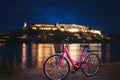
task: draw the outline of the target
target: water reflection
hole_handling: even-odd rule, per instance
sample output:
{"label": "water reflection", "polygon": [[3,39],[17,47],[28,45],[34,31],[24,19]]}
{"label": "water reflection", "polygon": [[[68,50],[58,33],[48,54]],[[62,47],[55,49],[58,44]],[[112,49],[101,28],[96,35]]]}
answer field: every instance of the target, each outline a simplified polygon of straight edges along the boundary
{"label": "water reflection", "polygon": [[[84,48],[79,46],[82,45],[87,45],[85,44],[69,44],[68,47],[70,54],[72,57],[72,59],[77,60],[81,59],[80,58],[81,53],[83,49]],[[101,52],[102,44],[100,43],[95,44],[97,43],[89,43],[90,49],[91,50],[97,51],[93,53],[99,54],[98,55],[101,59]]]}
{"label": "water reflection", "polygon": [[107,44],[103,44],[102,47],[102,61],[105,62],[116,62],[120,61],[120,43],[105,43]]}
{"label": "water reflection", "polygon": [[[1,70],[14,69],[15,66],[19,66],[21,68],[42,68],[43,64],[43,63],[46,59],[47,58],[51,55],[54,55],[56,50],[56,44],[54,47],[54,44],[29,44],[23,43],[21,44],[5,44],[0,45],[0,68]],[[120,61],[120,54],[118,54],[120,51],[119,46],[120,48],[120,44],[106,43],[108,44],[96,43],[89,43],[91,51],[92,50],[96,50],[99,52],[96,52],[102,60],[103,62]],[[82,50],[83,49],[79,46],[82,44],[69,44],[68,47],[70,54],[72,57],[72,59],[78,60],[81,52]],[[60,45],[58,45],[58,49],[61,49],[61,47],[59,48]],[[84,45],[83,43],[82,45]]]}
{"label": "water reflection", "polygon": [[[34,68],[32,67],[37,67],[41,68],[43,66],[40,66],[44,64],[43,63],[46,59],[47,58],[50,56],[55,54],[55,49],[54,44],[27,44],[23,43],[22,46],[22,53],[21,51],[22,55],[22,68],[32,68],[30,67]],[[81,49],[80,44],[69,44],[68,47],[70,54],[72,58],[72,59],[77,60],[80,58],[81,57],[79,57],[81,53]],[[99,43],[100,44],[96,43],[98,44],[92,44],[92,43],[88,45],[92,46],[90,48],[93,50],[98,50],[97,54],[101,57],[101,44]],[[61,47],[59,44],[57,47]],[[30,47],[31,48],[30,50],[32,51],[29,51],[29,49]]]}
{"label": "water reflection", "polygon": [[27,49],[27,45],[23,43],[22,46],[22,67],[25,68],[26,64],[26,57]]}
{"label": "water reflection", "polygon": [[[0,70],[2,71],[6,71],[4,72],[8,71],[15,70],[17,66],[18,66],[20,62],[19,63],[20,59],[19,53],[17,54],[18,51],[20,50],[18,50],[19,48],[20,47],[17,45],[18,47],[15,47],[16,46],[15,45],[16,44],[7,44],[6,46],[6,44],[3,46],[4,45],[0,46],[0,59],[1,57],[0,61],[1,65],[0,63]],[[19,58],[18,59],[18,57],[19,57]],[[16,51],[17,51],[17,52],[16,52]]]}
{"label": "water reflection", "polygon": [[37,53],[37,59],[38,65],[37,63],[38,66],[37,67],[41,68],[45,59],[51,55],[55,54],[54,53],[54,49],[52,44],[38,44],[37,48],[38,46]]}

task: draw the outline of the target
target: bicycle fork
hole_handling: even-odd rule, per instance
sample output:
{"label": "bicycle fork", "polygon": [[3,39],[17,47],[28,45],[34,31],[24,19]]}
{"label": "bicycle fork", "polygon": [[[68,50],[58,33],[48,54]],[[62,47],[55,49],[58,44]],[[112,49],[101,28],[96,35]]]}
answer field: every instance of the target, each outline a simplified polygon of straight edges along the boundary
{"label": "bicycle fork", "polygon": [[58,69],[61,65],[64,57],[63,54],[62,54],[57,65],[57,67]]}

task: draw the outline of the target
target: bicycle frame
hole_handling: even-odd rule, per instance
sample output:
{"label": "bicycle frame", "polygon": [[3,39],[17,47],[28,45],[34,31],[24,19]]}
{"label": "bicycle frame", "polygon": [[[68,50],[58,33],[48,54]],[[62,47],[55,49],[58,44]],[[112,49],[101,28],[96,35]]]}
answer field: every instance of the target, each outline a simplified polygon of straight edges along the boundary
{"label": "bicycle frame", "polygon": [[79,61],[76,61],[72,59],[68,50],[67,43],[64,48],[64,53],[63,51],[62,56],[58,65],[58,68],[62,63],[62,61],[65,56],[66,53],[68,59],[74,68],[84,68],[88,66],[84,65],[86,66],[80,66],[83,61],[83,59],[85,56],[85,51],[84,53],[85,47],[83,50],[80,57]]}
{"label": "bicycle frame", "polygon": [[[89,45],[79,45],[84,48],[83,49],[80,56],[79,60],[74,60],[72,59],[68,49],[67,43],[64,47],[64,52],[63,50],[62,54],[58,54],[51,56],[48,58],[47,59],[44,64],[43,69],[45,74],[48,79],[53,80],[62,80],[66,78],[70,72],[71,71],[72,73],[76,73],[74,72],[79,71],[80,68],[81,70],[86,76],[91,77],[95,75],[96,75],[96,74],[99,70],[100,69],[100,65],[101,65],[99,57],[98,58],[97,54],[93,53],[92,54],[89,48]],[[87,49],[88,52],[85,51],[87,47],[88,51]]]}

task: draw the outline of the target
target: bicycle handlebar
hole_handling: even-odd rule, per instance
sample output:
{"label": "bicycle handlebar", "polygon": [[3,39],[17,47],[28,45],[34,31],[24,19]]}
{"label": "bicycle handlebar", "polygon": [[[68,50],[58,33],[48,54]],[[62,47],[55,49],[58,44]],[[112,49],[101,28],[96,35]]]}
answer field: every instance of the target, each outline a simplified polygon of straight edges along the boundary
{"label": "bicycle handlebar", "polygon": [[71,41],[72,40],[74,39],[71,37],[67,37],[63,40],[62,41],[63,43],[67,43]]}
{"label": "bicycle handlebar", "polygon": [[89,48],[89,45],[80,45],[80,47],[87,48]]}

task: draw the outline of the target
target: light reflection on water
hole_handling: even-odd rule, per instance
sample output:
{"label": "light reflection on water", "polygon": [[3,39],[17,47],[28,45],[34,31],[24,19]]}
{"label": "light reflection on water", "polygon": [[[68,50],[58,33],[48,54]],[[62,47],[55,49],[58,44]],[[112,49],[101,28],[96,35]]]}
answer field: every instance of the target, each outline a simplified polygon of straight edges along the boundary
{"label": "light reflection on water", "polygon": [[[6,68],[5,69],[8,67],[8,62],[11,67],[12,68],[16,63],[16,65],[21,67],[22,68],[42,68],[44,62],[50,55],[54,55],[55,53],[56,48],[58,49],[63,49],[60,47],[56,47],[56,44],[54,47],[54,44],[29,44],[24,43],[20,44],[4,44],[0,45],[0,69]],[[92,50],[96,50],[99,52],[96,52],[102,60],[104,62],[110,62],[115,60],[116,59],[118,60],[116,61],[120,61],[118,56],[119,56],[117,53],[117,58],[116,58],[116,54],[114,54],[117,49],[117,51],[120,50],[116,47],[115,46],[116,44],[113,45],[109,43],[108,44],[94,43],[89,43],[91,51]],[[72,59],[77,60],[78,60],[82,50],[83,49],[79,46],[82,44],[69,44],[68,47],[68,49],[72,58]],[[120,44],[118,44],[118,48],[120,45]],[[60,46],[60,44],[57,45]],[[84,45],[83,43],[82,45]],[[64,50],[60,50],[62,51]]]}
{"label": "light reflection on water", "polygon": [[[24,43],[22,45],[22,53],[21,51],[22,57],[22,68],[27,68],[26,64],[32,63],[29,65],[29,67],[36,63],[37,66],[35,67],[40,67],[40,69],[42,64],[43,66],[43,63],[46,59],[47,58],[50,56],[55,54],[55,49],[54,44],[34,44],[28,45]],[[80,44],[69,44],[68,47],[69,52],[73,60],[79,60],[81,52],[81,49]],[[92,50],[98,50],[97,55],[98,53],[101,59],[101,44],[99,43],[100,44],[96,43],[98,44],[91,44],[93,43],[89,44],[90,45]],[[61,46],[59,44],[57,47],[60,49],[59,47]],[[29,50],[31,50],[32,51],[28,51],[28,50],[28,48],[32,48],[30,49]]]}
{"label": "light reflection on water", "polygon": [[[77,60],[81,59],[80,58],[80,56],[82,52],[83,48],[79,46],[82,45],[86,45],[84,44],[69,44],[68,47],[70,54],[72,57],[72,59]],[[94,43],[89,43],[90,49],[90,50],[94,50],[98,51],[93,53],[99,54],[98,55],[101,59],[101,50],[102,46],[101,48],[101,43],[99,43],[95,44],[97,43],[92,44]],[[86,52],[86,51],[85,50],[85,52]]]}
{"label": "light reflection on water", "polygon": [[27,51],[26,48],[27,50],[27,45],[26,44],[22,44],[22,62],[23,66],[22,64],[23,68],[25,68],[26,60],[26,55]]}

